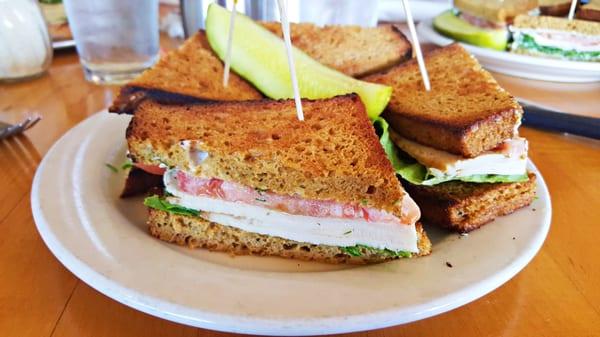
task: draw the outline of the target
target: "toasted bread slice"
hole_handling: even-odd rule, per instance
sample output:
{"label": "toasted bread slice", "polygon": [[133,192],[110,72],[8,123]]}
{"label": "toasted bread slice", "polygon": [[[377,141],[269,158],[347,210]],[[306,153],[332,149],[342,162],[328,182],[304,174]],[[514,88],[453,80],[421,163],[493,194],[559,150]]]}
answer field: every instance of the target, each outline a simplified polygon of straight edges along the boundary
{"label": "toasted bread slice", "polygon": [[[350,76],[359,77],[384,70],[411,58],[412,48],[408,40],[395,25],[384,25],[368,28],[356,26],[327,26],[321,27],[308,23],[291,24],[290,32],[293,45],[302,50],[319,62]],[[282,36],[281,24],[277,22],[266,22],[262,25],[278,36]]]}
{"label": "toasted bread slice", "polygon": [[[226,252],[235,255],[281,256],[280,257],[336,264],[368,264],[382,262],[398,258],[381,251],[379,252],[363,249],[361,256],[352,256],[340,247],[325,245],[317,245],[289,240],[281,238],[253,233],[232,227],[210,222],[199,217],[178,215],[150,208],[148,222],[150,233],[161,240],[193,248],[204,248],[214,251]],[[420,224],[417,224],[418,245],[419,251],[415,256],[421,256],[431,254],[431,244]]]}
{"label": "toasted bread slice", "polygon": [[[357,95],[352,94],[323,100],[303,100],[305,121],[297,120],[294,100],[227,102],[179,106],[173,105],[162,105],[147,99],[138,106],[127,130],[129,153],[135,163],[154,165],[163,163],[171,167],[177,166],[199,176],[224,180],[285,195],[297,195],[305,199],[326,200],[363,204],[390,212],[402,218],[400,206],[404,193],[380,144],[373,127],[366,114],[364,106]],[[198,151],[206,152],[209,156],[194,168],[190,164],[190,152],[179,144],[184,140],[197,140]]]}
{"label": "toasted bread slice", "polygon": [[491,22],[502,24],[511,22],[517,15],[522,14],[534,9],[538,6],[538,0],[529,0],[513,1],[509,3],[505,3],[502,1],[491,1],[469,0],[454,0],[453,5],[458,9],[474,16],[479,17]]}
{"label": "toasted bread slice", "polygon": [[576,16],[578,19],[592,21],[600,22],[600,0],[591,0],[586,4],[581,6],[578,10]]}
{"label": "toasted bread slice", "polygon": [[515,20],[513,27],[519,29],[541,29],[550,30],[567,31],[587,35],[600,35],[600,25],[599,23],[583,20],[569,20],[565,18],[561,18],[549,16],[535,16],[519,15]]}
{"label": "toasted bread slice", "polygon": [[120,94],[109,109],[110,112],[130,113],[138,102],[146,96],[165,103],[186,103],[204,100],[215,101],[255,100],[263,98],[262,94],[250,84],[233,72],[230,73],[229,83],[227,87],[223,87],[222,82],[224,67],[222,62],[210,48],[204,32],[200,31],[185,41],[183,45],[160,58],[158,62],[135,79],[121,88]]}
{"label": "toasted bread slice", "polygon": [[517,101],[496,82],[490,73],[484,70],[474,57],[457,43],[435,50],[424,56],[431,83],[431,91],[425,92],[416,59],[397,66],[384,73],[366,77],[365,80],[392,86],[393,92],[389,105],[383,115],[395,131],[405,137],[420,143],[466,157],[474,157],[485,151],[492,149],[505,140],[514,137],[515,127],[520,120],[523,112]]}
{"label": "toasted bread slice", "polygon": [[422,210],[422,223],[436,225],[463,233],[476,229],[500,216],[512,213],[516,210],[531,204],[535,196],[536,178],[535,174],[529,172],[529,181],[514,183],[485,183],[479,184],[454,181],[432,186],[414,185],[406,181],[402,181],[403,185]]}
{"label": "toasted bread slice", "polygon": [[571,3],[573,1],[567,0],[539,0],[539,10],[541,15],[555,16],[559,16],[559,17],[567,15],[570,9]]}
{"label": "toasted bread slice", "polygon": [[[231,71],[228,88],[222,86],[224,67],[220,59],[215,55],[207,41],[203,30],[191,37],[179,48],[170,52],[159,60],[157,64],[123,87],[118,97],[109,109],[111,112],[130,113],[135,105],[144,97],[148,96],[163,103],[190,103],[198,101],[222,101],[255,100],[264,97],[253,86]],[[395,26],[387,25],[371,28],[364,28],[353,26],[333,26],[319,27],[306,23],[301,24],[292,24],[291,29],[293,44],[318,61],[350,76],[361,76],[388,68],[411,57],[411,46],[407,39]],[[267,22],[263,26],[281,36],[281,28],[279,23]]]}

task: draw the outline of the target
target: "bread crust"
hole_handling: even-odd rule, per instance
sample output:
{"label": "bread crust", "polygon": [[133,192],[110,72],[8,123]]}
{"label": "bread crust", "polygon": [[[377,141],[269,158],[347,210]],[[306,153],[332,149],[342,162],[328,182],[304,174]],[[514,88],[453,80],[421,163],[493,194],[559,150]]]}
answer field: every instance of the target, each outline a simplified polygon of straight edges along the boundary
{"label": "bread crust", "polygon": [[422,210],[422,221],[427,225],[435,225],[463,233],[469,232],[476,229],[500,216],[506,215],[531,204],[535,196],[536,178],[535,174],[529,173],[529,178],[526,182],[508,183],[470,183],[454,181],[432,186],[415,185],[402,180],[403,185]]}
{"label": "bread crust", "polygon": [[600,22],[600,8],[598,8],[600,5],[592,6],[592,4],[587,4],[580,7],[579,8],[576,15],[577,19],[592,21]]}
{"label": "bread crust", "polygon": [[412,60],[395,67],[386,72],[366,77],[365,80],[392,86],[393,90],[390,102],[383,116],[390,124],[394,130],[403,136],[417,142],[469,158],[476,156],[495,147],[503,141],[513,137],[515,126],[521,118],[523,110],[514,97],[500,87],[491,75],[458,43],[438,49],[426,54],[425,58],[432,88],[429,92],[424,89],[416,60]]}
{"label": "bread crust", "polygon": [[511,23],[515,16],[530,11],[538,6],[537,0],[528,0],[514,1],[508,4],[503,4],[502,2],[492,1],[464,0],[454,0],[453,5],[460,10],[475,16],[480,17],[495,23],[502,24]]}
{"label": "bread crust", "polygon": [[[147,222],[151,235],[161,240],[192,248],[202,248],[214,251],[226,252],[232,255],[278,256],[288,258],[334,264],[372,264],[392,260],[398,258],[384,254],[363,250],[362,256],[352,256],[339,247],[324,245],[317,245],[249,232],[208,221],[202,218],[172,214],[154,209],[149,209],[149,217]],[[431,250],[431,243],[419,223],[417,225],[419,253],[413,255],[422,256],[430,254]]]}
{"label": "bread crust", "polygon": [[562,18],[550,16],[536,16],[520,15],[515,18],[513,26],[516,28],[527,28],[536,29],[541,28],[545,29],[560,30],[575,32],[582,34],[593,35],[600,35],[600,25],[596,22],[576,19],[574,20],[569,20],[566,18]]}
{"label": "bread crust", "polygon": [[204,32],[200,31],[187,40],[177,49],[170,51],[153,66],[145,71],[139,76],[121,88],[119,95],[108,111],[122,113],[131,113],[136,105],[147,96],[164,103],[182,103],[209,100],[228,101],[260,99],[264,96],[249,83],[232,71],[230,75],[228,87],[222,87],[222,80],[224,69],[224,65],[210,47]]}
{"label": "bread crust", "polygon": [[567,0],[565,0],[561,3],[557,3],[553,4],[543,5],[540,4],[539,10],[541,15],[556,16],[562,17],[567,15],[570,9],[571,3],[571,1]]}

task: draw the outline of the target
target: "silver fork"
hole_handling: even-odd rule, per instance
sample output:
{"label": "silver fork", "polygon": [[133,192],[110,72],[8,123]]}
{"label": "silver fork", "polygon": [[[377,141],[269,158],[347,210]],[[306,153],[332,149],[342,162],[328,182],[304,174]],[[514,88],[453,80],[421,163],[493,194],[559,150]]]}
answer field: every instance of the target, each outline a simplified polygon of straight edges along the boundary
{"label": "silver fork", "polygon": [[42,117],[35,115],[37,116],[30,116],[21,122],[13,125],[8,123],[0,122],[0,139],[8,138],[13,135],[18,134],[34,126]]}

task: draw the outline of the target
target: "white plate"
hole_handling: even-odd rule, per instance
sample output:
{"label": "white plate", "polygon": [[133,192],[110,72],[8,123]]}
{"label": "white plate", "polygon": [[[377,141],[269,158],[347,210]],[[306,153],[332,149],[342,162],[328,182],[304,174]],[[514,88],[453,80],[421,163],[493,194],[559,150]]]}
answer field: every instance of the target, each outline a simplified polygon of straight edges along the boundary
{"label": "white plate", "polygon": [[[551,214],[549,194],[542,177],[538,174],[538,199],[529,207],[489,224],[465,237],[430,229],[429,234],[434,245],[432,256],[363,267],[336,266],[266,257],[231,257],[226,254],[184,248],[152,238],[145,227],[145,210],[140,198],[125,200],[118,199],[124,177],[124,172],[114,173],[106,167],[105,162],[118,167],[124,162],[125,148],[124,136],[129,117],[101,112],[90,117],[65,134],[49,151],[38,168],[34,179],[31,199],[34,218],[41,236],[54,255],[72,272],[89,285],[119,302],[155,316],[198,327],[231,332],[278,335],[305,335],[348,332],[379,328],[418,320],[447,311],[479,298],[509,280],[529,262],[540,248],[548,232]],[[446,267],[448,261],[454,268]]]}
{"label": "white plate", "polygon": [[[514,76],[532,79],[561,82],[593,82],[600,81],[600,62],[581,62],[530,56],[511,53],[504,51],[499,51],[475,46],[464,43],[460,43],[475,56],[485,68],[496,72]],[[440,34],[434,29],[432,23],[434,19],[430,18],[419,23],[417,27],[417,31],[420,37],[424,38],[439,46],[444,46],[453,43],[455,41]]]}

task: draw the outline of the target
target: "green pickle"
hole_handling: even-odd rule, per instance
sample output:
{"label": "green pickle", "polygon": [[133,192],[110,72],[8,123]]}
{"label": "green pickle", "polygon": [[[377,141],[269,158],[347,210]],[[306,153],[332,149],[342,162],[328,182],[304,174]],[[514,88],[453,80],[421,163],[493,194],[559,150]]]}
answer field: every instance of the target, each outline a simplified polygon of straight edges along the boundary
{"label": "green pickle", "polygon": [[503,51],[505,51],[507,47],[508,37],[508,31],[505,29],[485,29],[475,26],[456,16],[453,10],[448,10],[434,18],[433,25],[435,29],[442,34],[456,40],[478,46]]}
{"label": "green pickle", "polygon": [[[293,93],[284,41],[246,16],[238,13],[236,17],[230,62],[232,70],[250,82],[264,94],[269,97],[275,99],[293,98]],[[293,48],[293,55],[301,98],[316,99],[330,98],[334,96],[352,93],[358,94],[365,106],[368,116],[372,119],[377,118],[388,104],[392,91],[391,87],[358,80],[321,64],[297,48]],[[229,30],[229,23],[231,12],[218,5],[210,4],[206,21],[206,32],[209,43],[218,56],[223,60],[226,53]]]}

